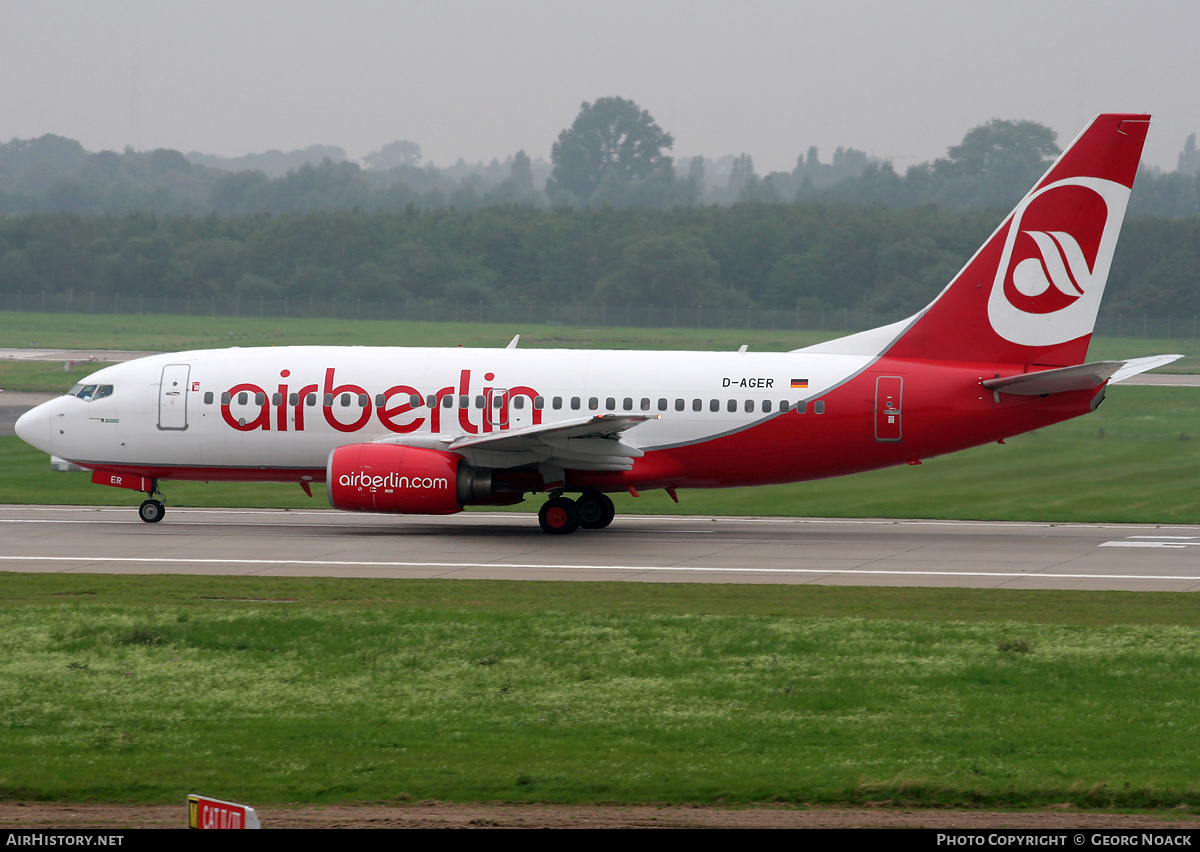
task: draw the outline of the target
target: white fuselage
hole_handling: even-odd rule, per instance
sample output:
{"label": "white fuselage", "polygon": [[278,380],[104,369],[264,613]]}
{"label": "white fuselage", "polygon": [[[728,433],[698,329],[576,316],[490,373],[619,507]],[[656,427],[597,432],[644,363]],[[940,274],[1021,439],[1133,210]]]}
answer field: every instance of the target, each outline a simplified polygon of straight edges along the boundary
{"label": "white fuselage", "polygon": [[332,450],[342,444],[381,441],[431,447],[456,436],[497,434],[609,413],[651,416],[624,434],[625,442],[644,451],[694,444],[747,429],[805,401],[816,399],[869,365],[871,356],[753,353],[332,347],[303,346],[194,351],[149,357],[103,369],[86,379],[88,385],[112,385],[112,393],[92,401],[68,395],[44,404],[22,427],[22,438],[56,456],[87,467],[139,465],[184,468],[284,470],[321,468]]}

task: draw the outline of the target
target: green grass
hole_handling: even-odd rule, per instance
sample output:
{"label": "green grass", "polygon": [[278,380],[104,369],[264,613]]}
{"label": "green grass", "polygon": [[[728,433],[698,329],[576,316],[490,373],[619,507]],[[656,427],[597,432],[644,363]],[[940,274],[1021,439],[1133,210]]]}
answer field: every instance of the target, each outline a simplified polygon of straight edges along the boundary
{"label": "green grass", "polygon": [[533,348],[579,348],[736,350],[743,343],[758,351],[784,351],[835,337],[836,333],[747,330],[613,328],[581,328],[535,324],[438,323],[321,319],[273,319],[139,315],[94,315],[0,312],[0,347],[102,349],[168,351],[236,346],[309,345],[449,346],[505,346],[515,334],[521,334],[521,345]]}
{"label": "green grass", "polygon": [[[838,331],[723,330],[705,329],[585,328],[531,324],[440,323],[318,319],[275,319],[142,315],[101,315],[0,312],[0,347],[173,351],[234,346],[311,345],[443,346],[504,346],[518,333],[524,348],[735,350],[744,343],[754,351],[786,351],[865,329],[855,328]],[[1200,339],[1095,338],[1088,356],[1097,361],[1169,353],[1179,353],[1189,356],[1169,369],[1173,372],[1200,372]]]}
{"label": "green grass", "polygon": [[1200,613],[1186,595],[1004,591],[424,581],[6,575],[0,618],[0,798],[166,802],[201,788],[255,803],[402,800],[585,802],[761,802],[1034,807],[1052,804],[1193,812],[1200,802],[1189,744],[1200,732],[1200,684],[1191,676],[1200,660]]}
{"label": "green grass", "polygon": [[[49,393],[59,393],[64,392],[88,375],[110,364],[107,362],[82,362],[75,365],[68,371],[64,363],[59,361],[23,360],[0,361],[0,388],[5,391]],[[5,401],[0,395],[0,405]]]}

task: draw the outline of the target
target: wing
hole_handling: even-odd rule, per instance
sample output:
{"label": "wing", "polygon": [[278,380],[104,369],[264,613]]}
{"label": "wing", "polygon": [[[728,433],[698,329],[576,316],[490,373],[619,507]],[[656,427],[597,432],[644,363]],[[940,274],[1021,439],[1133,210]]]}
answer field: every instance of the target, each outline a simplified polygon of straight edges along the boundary
{"label": "wing", "polygon": [[[534,464],[545,464],[564,469],[606,471],[623,471],[631,469],[635,459],[644,455],[643,451],[623,441],[622,436],[625,431],[641,422],[656,419],[657,415],[625,415],[605,414],[546,425],[540,425],[479,435],[466,435],[439,439],[432,446],[461,455],[473,466],[505,469]],[[389,438],[382,442],[431,445],[428,441]]]}

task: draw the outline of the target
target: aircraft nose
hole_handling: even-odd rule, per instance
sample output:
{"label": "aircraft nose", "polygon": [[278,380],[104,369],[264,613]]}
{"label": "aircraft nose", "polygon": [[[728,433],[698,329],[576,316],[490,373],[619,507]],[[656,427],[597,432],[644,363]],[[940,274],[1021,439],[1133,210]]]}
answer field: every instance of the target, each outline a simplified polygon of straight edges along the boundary
{"label": "aircraft nose", "polygon": [[51,418],[50,403],[44,403],[20,415],[15,424],[14,429],[18,437],[26,443],[49,454],[51,443],[51,431],[50,424]]}

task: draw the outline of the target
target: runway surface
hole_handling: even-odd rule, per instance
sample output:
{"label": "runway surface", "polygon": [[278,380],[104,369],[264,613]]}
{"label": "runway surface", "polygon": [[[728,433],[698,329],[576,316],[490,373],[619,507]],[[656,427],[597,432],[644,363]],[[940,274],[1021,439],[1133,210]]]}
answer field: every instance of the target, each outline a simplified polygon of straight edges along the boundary
{"label": "runway surface", "polygon": [[923,586],[1041,589],[1100,589],[1186,591],[1200,589],[1200,527],[918,521],[619,516],[610,529],[554,538],[542,533],[532,515],[476,512],[441,518],[413,518],[316,511],[169,509],[165,521],[155,525],[141,523],[133,506],[119,508],[0,506],[0,571],[92,573],[422,578]]}

